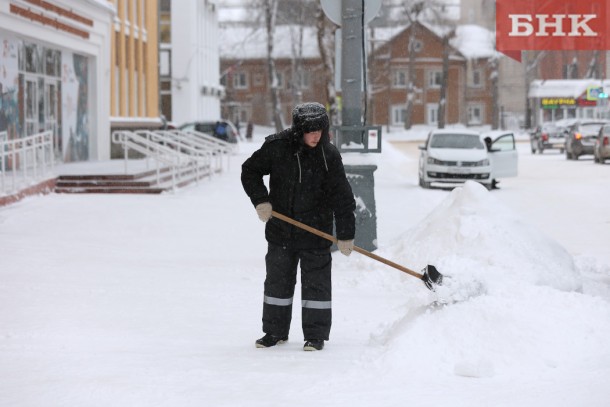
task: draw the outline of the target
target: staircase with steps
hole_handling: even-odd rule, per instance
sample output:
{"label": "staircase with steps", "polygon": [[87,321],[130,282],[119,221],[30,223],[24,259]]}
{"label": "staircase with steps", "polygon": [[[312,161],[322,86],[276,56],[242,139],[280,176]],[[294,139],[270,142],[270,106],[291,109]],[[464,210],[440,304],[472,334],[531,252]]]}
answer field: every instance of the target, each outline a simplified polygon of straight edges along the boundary
{"label": "staircase with steps", "polygon": [[[157,170],[152,170],[144,171],[132,174],[109,174],[87,175],[60,175],[57,179],[55,186],[54,192],[59,193],[124,193],[141,194],[159,194],[173,189],[172,176],[169,167],[164,167],[159,170],[159,175],[157,175]],[[176,174],[177,178],[175,185],[179,188],[185,186],[198,180],[196,176],[193,168],[186,167],[183,170]]]}

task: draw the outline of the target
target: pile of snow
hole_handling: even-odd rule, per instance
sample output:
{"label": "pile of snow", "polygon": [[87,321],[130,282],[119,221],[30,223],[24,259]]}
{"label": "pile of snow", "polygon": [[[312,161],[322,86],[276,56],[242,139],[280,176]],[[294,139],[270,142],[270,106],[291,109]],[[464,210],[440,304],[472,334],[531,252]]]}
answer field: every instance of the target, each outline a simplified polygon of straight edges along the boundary
{"label": "pile of snow", "polygon": [[448,279],[434,292],[427,291],[420,280],[399,272],[403,285],[393,277],[385,277],[386,284],[399,285],[405,292],[404,315],[385,325],[373,339],[373,343],[382,344],[386,349],[381,365],[390,365],[404,377],[412,375],[454,375],[468,377],[487,377],[518,374],[519,369],[573,368],[594,361],[601,349],[608,349],[607,342],[610,335],[610,324],[600,325],[600,321],[610,321],[610,305],[601,299],[581,294],[582,282],[572,258],[563,247],[523,221],[494,197],[492,193],[476,182],[467,182],[464,186],[453,190],[425,219],[402,235],[394,245],[379,250],[377,254],[405,265],[434,264]]}
{"label": "pile of snow", "polygon": [[408,264],[433,264],[455,279],[478,280],[484,285],[485,291],[502,290],[508,285],[526,284],[531,285],[544,285],[568,291],[580,290],[581,283],[572,258],[563,247],[527,223],[523,222],[515,213],[505,206],[484,187],[478,183],[469,180],[463,187],[456,188],[419,224],[404,234],[394,246],[389,249],[394,257]]}

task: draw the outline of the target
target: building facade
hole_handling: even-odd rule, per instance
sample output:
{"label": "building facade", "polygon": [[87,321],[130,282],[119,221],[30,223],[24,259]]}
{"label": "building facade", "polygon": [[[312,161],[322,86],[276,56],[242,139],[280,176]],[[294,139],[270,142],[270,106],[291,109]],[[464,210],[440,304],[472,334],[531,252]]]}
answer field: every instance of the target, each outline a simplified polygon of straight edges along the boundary
{"label": "building facade", "polygon": [[[415,71],[415,88],[410,96],[407,89],[409,74],[409,53],[407,47],[412,31],[412,27],[405,28],[390,38],[376,50],[372,57],[373,62],[370,71],[370,78],[373,88],[372,96],[373,122],[377,124],[404,125],[408,98],[413,101],[412,124],[438,125],[443,69],[443,59],[444,47],[442,39],[436,32],[424,25],[418,25],[416,36],[416,58],[413,64]],[[449,58],[447,84],[445,99],[445,123],[461,123],[467,125],[477,125],[490,124],[492,120],[491,68],[487,58],[481,57],[468,58],[456,47],[449,45]]]}
{"label": "building facade", "polygon": [[217,120],[221,118],[220,100],[224,93],[224,89],[220,84],[218,24],[218,13],[216,1],[211,0],[181,1],[160,0],[160,82],[161,114],[169,121],[177,125],[195,121]]}
{"label": "building facade", "polygon": [[245,123],[250,121],[254,124],[270,126],[273,122],[273,110],[270,90],[272,83],[277,91],[280,101],[282,121],[290,124],[292,107],[304,101],[316,101],[324,104],[326,83],[323,78],[321,61],[317,47],[316,34],[312,27],[276,26],[273,55],[277,76],[274,81],[269,78],[268,69],[266,35],[263,29],[254,27],[222,27],[221,32],[222,51],[220,61],[221,83],[226,91],[221,105],[222,117],[237,123]]}
{"label": "building facade", "polygon": [[106,1],[30,0],[0,0],[0,126],[0,132],[6,132],[8,139],[16,139],[48,130],[53,132],[55,154],[58,159],[66,162],[108,158],[110,154],[109,120],[110,110],[110,34],[115,11],[114,7]]}
{"label": "building facade", "polygon": [[111,44],[110,61],[111,65],[109,86],[111,95],[110,100],[111,121],[109,126],[113,129],[129,127],[158,127],[162,125],[160,117],[159,106],[158,45],[158,0],[107,0],[115,9],[111,33]]}

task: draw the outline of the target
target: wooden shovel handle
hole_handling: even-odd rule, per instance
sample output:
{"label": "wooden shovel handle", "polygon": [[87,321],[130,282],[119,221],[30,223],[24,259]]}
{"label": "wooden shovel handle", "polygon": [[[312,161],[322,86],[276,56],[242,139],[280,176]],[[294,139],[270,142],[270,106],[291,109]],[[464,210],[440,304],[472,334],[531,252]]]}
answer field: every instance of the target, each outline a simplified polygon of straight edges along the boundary
{"label": "wooden shovel handle", "polygon": [[[336,244],[338,240],[333,236],[286,216],[275,211],[272,211],[272,216],[321,237],[330,241]],[[423,279],[423,275],[419,273],[393,262],[357,246],[354,246],[354,251],[358,252],[368,257],[378,261],[401,271],[417,278]]]}

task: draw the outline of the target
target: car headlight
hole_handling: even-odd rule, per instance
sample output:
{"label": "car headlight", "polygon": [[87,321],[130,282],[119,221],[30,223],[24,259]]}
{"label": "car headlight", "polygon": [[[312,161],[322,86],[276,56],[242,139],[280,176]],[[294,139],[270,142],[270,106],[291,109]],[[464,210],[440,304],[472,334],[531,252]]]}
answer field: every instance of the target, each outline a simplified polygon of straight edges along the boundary
{"label": "car headlight", "polygon": [[489,159],[485,159],[478,161],[476,164],[476,166],[489,166],[490,164],[490,163]]}
{"label": "car headlight", "polygon": [[436,159],[432,157],[428,157],[427,162],[428,164],[439,165],[444,165],[444,162],[440,160]]}

